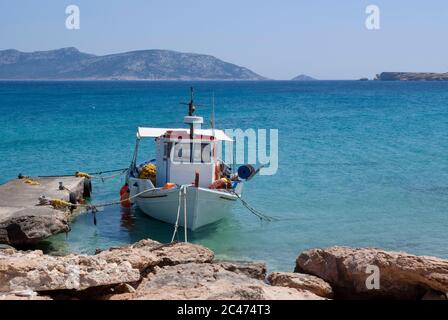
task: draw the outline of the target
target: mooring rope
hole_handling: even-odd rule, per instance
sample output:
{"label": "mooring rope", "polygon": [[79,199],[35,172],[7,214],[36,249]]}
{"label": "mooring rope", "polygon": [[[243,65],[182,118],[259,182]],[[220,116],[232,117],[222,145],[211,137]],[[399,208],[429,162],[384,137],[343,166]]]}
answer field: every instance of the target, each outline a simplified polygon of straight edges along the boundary
{"label": "mooring rope", "polygon": [[[141,195],[149,192],[153,192],[161,189],[159,188],[156,188],[152,189],[148,189],[138,193],[128,198],[122,199],[115,201],[108,202],[97,204],[86,204],[76,203],[78,204],[67,203],[67,206],[76,207],[80,207],[84,208],[88,211],[91,210],[94,212],[98,212],[97,208],[102,207],[106,207],[120,204],[124,202],[129,201]],[[49,202],[47,203],[42,203],[42,205],[51,203]]]}
{"label": "mooring rope", "polygon": [[256,216],[261,220],[265,220],[270,222],[272,221],[276,221],[280,220],[276,218],[268,215],[264,214],[258,210],[254,208],[250,205],[238,194],[235,191],[231,190],[230,192],[235,195],[236,195],[243,205],[245,207],[252,213]]}
{"label": "mooring rope", "polygon": [[181,200],[183,193],[184,186],[181,186],[179,190],[178,202],[178,206],[177,213],[176,222],[174,227],[174,231],[172,237],[171,242],[174,242],[174,239],[177,233],[179,224],[180,214],[181,204]]}
{"label": "mooring rope", "polygon": [[[121,175],[125,173],[130,169],[128,168],[122,168],[120,169],[108,170],[104,171],[94,172],[90,172],[85,175],[87,175],[92,178],[96,178],[104,180],[114,178]],[[51,175],[40,175],[36,177],[46,178],[67,177],[71,177],[75,176],[78,171],[74,173],[76,174],[71,174]],[[108,176],[102,176],[103,174],[110,173],[116,173],[114,172],[118,172],[120,173],[114,175]]]}
{"label": "mooring rope", "polygon": [[[102,180],[103,183],[105,180],[109,180],[123,175],[123,174],[127,173],[128,169],[128,168],[122,170],[116,174],[111,175],[107,176],[102,176],[102,173],[94,175],[90,174],[88,175],[92,178],[98,179]],[[115,172],[117,171],[112,171]]]}

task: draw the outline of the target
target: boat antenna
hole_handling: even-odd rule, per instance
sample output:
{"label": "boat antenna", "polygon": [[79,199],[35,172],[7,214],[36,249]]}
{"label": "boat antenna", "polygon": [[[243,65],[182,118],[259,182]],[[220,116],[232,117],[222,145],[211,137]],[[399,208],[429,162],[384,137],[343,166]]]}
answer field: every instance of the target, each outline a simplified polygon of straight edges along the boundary
{"label": "boat antenna", "polygon": [[[194,102],[194,91],[193,87],[190,87],[190,102],[186,103],[180,103],[183,105],[188,105],[188,116],[192,117],[195,111],[197,106],[202,106],[204,105],[196,104]],[[193,148],[194,130],[194,124],[190,122],[190,162],[193,162]]]}
{"label": "boat antenna", "polygon": [[211,128],[212,129],[213,143],[211,143],[214,157],[215,155],[215,159],[216,161],[217,153],[217,149],[216,151],[217,146],[215,136],[215,100],[214,91],[212,91],[212,106],[210,122]]}
{"label": "boat antenna", "polygon": [[190,102],[188,104],[189,108],[188,113],[189,116],[193,116],[194,110],[195,112],[194,97],[194,91],[193,87],[190,87]]}
{"label": "boat antenna", "polygon": [[211,128],[214,135],[215,123],[215,101],[214,90],[212,93],[212,109],[210,122]]}
{"label": "boat antenna", "polygon": [[[196,105],[194,103],[194,88],[192,87],[190,87],[190,100],[188,103],[182,102],[180,103],[183,105],[188,105],[188,116],[193,116],[193,113],[194,115]],[[194,135],[194,131],[193,124],[190,124],[190,140],[193,140]],[[192,155],[190,153],[190,159]]]}

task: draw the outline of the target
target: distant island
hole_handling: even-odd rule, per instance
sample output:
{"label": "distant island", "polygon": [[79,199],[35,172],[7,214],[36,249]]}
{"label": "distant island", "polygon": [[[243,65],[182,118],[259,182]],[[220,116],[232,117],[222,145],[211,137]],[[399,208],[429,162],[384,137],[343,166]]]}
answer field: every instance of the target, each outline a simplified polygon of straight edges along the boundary
{"label": "distant island", "polygon": [[383,72],[376,76],[375,80],[388,81],[448,81],[448,73],[437,73],[415,72]]}
{"label": "distant island", "polygon": [[266,80],[266,78],[244,67],[229,63],[209,55],[190,53],[185,53],[167,50],[144,50],[98,56],[81,52],[75,48],[71,47],[47,51],[23,52],[12,49],[0,51],[0,79],[5,80]]}
{"label": "distant island", "polygon": [[318,80],[310,76],[303,74],[301,74],[291,79],[293,81],[311,81]]}

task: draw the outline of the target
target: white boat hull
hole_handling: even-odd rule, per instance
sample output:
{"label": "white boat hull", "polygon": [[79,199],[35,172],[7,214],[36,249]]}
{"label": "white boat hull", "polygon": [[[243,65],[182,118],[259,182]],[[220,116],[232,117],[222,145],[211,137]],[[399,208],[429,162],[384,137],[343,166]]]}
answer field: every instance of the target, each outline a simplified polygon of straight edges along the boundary
{"label": "white boat hull", "polygon": [[[224,218],[230,214],[232,206],[237,199],[237,195],[224,191],[214,190],[203,188],[198,188],[191,186],[186,186],[186,212],[187,228],[191,230],[195,230],[201,227],[218,221]],[[178,210],[179,206],[179,188],[166,190],[156,189],[147,192],[135,198],[135,203],[141,211],[153,218],[175,225],[178,219],[179,226],[185,227],[184,206],[184,201],[182,196],[181,198],[180,211]]]}

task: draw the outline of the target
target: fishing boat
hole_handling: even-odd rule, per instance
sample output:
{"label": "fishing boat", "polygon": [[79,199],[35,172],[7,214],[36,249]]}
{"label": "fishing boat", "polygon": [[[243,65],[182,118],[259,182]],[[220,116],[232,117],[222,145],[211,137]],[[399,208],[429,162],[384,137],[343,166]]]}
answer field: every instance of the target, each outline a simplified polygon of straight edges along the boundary
{"label": "fishing boat", "polygon": [[[194,114],[196,108],[193,91],[191,87],[191,97],[188,106],[188,115],[183,118],[186,128],[162,128],[142,127],[138,128],[135,148],[131,164],[127,174],[126,183],[121,192],[123,199],[131,205],[135,206],[151,217],[186,229],[195,230],[203,226],[219,221],[230,214],[232,206],[242,193],[244,183],[258,171],[249,165],[244,165],[239,168],[237,173],[232,173],[231,168],[220,159],[220,151],[219,144],[223,142],[233,143],[233,139],[227,136],[223,130],[215,129],[213,115],[211,129],[202,129],[203,118]],[[140,142],[144,139],[152,139],[155,144],[155,158],[141,163],[137,163]]]}

